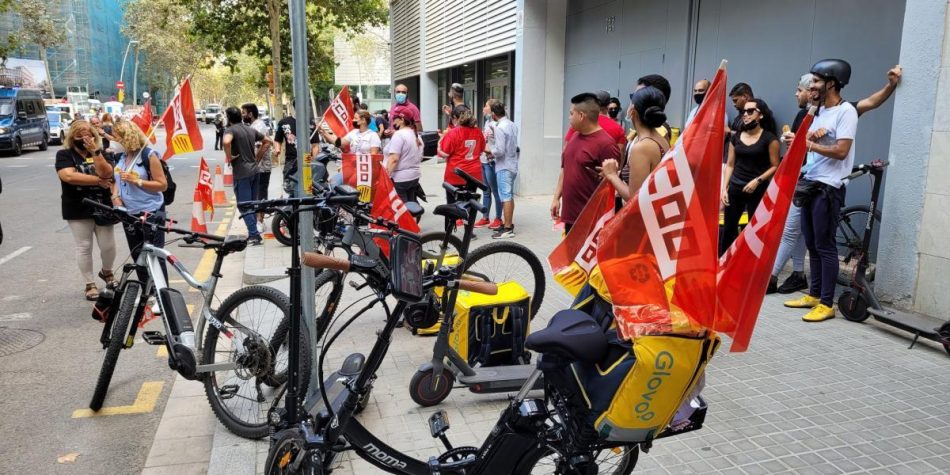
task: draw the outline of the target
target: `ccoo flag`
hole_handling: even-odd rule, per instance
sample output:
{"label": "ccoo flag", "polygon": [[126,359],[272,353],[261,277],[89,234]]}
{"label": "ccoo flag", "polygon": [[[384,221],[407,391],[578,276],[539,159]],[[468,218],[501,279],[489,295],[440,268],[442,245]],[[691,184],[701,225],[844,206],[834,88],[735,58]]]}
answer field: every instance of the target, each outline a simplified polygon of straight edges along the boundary
{"label": "ccoo flag", "polygon": [[187,77],[161,117],[167,134],[166,139],[166,151],[161,159],[166,160],[173,155],[203,150],[203,140],[197,123],[189,81]]}
{"label": "ccoo flag", "polygon": [[154,136],[154,129],[152,124],[153,118],[150,101],[152,100],[150,98],[145,101],[143,108],[144,109],[130,119],[133,123],[137,125],[148,138],[153,145],[157,142]]}
{"label": "ccoo flag", "polygon": [[814,116],[815,110],[813,106],[797,131],[795,136],[751,220],[737,239],[721,258],[717,287],[718,300],[717,313],[717,329],[733,337],[730,352],[743,352],[747,350],[768,283],[780,239],[806,152],[807,133]]}
{"label": "ccoo flag", "polygon": [[635,195],[605,227],[598,252],[599,267],[609,292],[619,329],[624,337],[629,339],[646,334],[695,331],[714,327],[716,292],[719,193],[726,93],[725,61],[723,61],[692,124],[673,148],[666,154]]}
{"label": "ccoo flag", "polygon": [[212,220],[214,215],[212,177],[209,166],[208,166],[203,157],[201,157],[198,180],[196,185],[196,189],[198,192],[201,199],[202,207],[204,211],[210,211]]}
{"label": "ccoo flag", "polygon": [[598,186],[580,214],[572,228],[548,257],[548,261],[554,275],[554,279],[570,293],[575,296],[588,281],[597,263],[597,251],[604,226],[614,216],[615,196],[614,189],[610,182],[604,180]]}
{"label": "ccoo flag", "polygon": [[349,93],[348,86],[344,85],[340,92],[327,109],[323,116],[322,121],[326,123],[337,137],[342,138],[353,128],[352,123],[354,115],[353,105]]}
{"label": "ccoo flag", "polygon": [[[364,202],[372,202],[371,216],[380,218],[397,223],[401,229],[413,232],[420,232],[418,224],[408,211],[405,204],[397,194],[391,179],[382,164],[383,154],[363,154],[343,153],[342,158],[342,170],[345,184],[356,187],[360,194],[360,200]],[[376,239],[382,250],[388,255],[388,242]]]}

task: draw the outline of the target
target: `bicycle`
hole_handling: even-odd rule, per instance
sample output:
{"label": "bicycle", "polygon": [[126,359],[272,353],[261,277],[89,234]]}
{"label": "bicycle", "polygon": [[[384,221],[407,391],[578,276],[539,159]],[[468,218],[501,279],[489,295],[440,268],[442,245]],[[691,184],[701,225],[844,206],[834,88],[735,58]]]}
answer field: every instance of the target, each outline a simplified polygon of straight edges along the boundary
{"label": "bicycle", "polygon": [[[629,474],[635,465],[641,448],[648,450],[654,439],[633,443],[617,443],[601,440],[595,432],[581,428],[583,416],[568,395],[561,393],[565,383],[564,369],[574,361],[596,362],[608,350],[604,330],[588,315],[575,311],[558,312],[548,327],[529,338],[528,346],[541,353],[536,369],[501,414],[497,423],[480,447],[452,447],[445,435],[450,426],[443,410],[429,418],[430,434],[443,440],[446,451],[425,461],[416,459],[394,449],[371,433],[354,417],[384,358],[400,317],[410,304],[422,301],[430,290],[440,286],[452,294],[460,290],[490,294],[498,290],[492,282],[462,280],[456,268],[442,267],[429,272],[421,272],[421,252],[417,236],[397,229],[390,238],[394,267],[405,272],[390,272],[375,259],[354,254],[345,259],[310,253],[304,255],[303,263],[314,268],[358,273],[364,276],[374,292],[374,298],[329,338],[317,358],[318,371],[321,375],[327,352],[339,335],[357,318],[379,303],[386,314],[386,322],[362,368],[357,374],[335,381],[331,377],[319,388],[323,407],[312,416],[285,419],[271,438],[271,444],[265,464],[266,474],[330,473],[338,453],[352,451],[382,471],[407,474],[526,474],[549,461],[559,474],[591,474],[608,465],[615,474]],[[702,428],[707,405],[698,397],[699,408],[682,427],[666,429],[655,438],[669,437]],[[545,399],[528,399],[527,394],[544,374]],[[338,396],[330,399],[327,388],[335,383],[340,387]],[[398,301],[392,311],[386,301],[387,295],[395,295]],[[291,337],[291,361],[298,350]]]}
{"label": "bicycle", "polygon": [[[224,237],[171,227],[174,221],[146,214],[136,215],[85,199],[84,203],[116,217],[125,224],[140,227],[147,236],[137,261],[124,265],[110,305],[105,313],[100,341],[106,352],[89,408],[96,412],[101,409],[110,385],[120,351],[133,346],[140,323],[145,315],[148,296],[155,295],[165,331],[143,331],[142,338],[146,344],[167,346],[169,367],[187,379],[203,381],[210,405],[216,416],[230,430],[241,437],[261,438],[268,433],[267,420],[253,420],[238,414],[228,404],[229,400],[246,397],[247,390],[239,384],[223,384],[215,374],[224,370],[240,373],[242,381],[254,381],[254,400],[260,404],[268,399],[264,387],[273,388],[281,385],[287,355],[280,355],[280,345],[271,343],[268,337],[289,312],[288,298],[275,289],[259,286],[244,288],[227,297],[216,310],[212,309],[216,287],[224,258],[229,254],[243,251],[247,244],[246,238]],[[148,235],[160,227],[167,232],[182,235],[185,242],[198,243],[217,254],[210,276],[203,282],[197,280],[172,253],[149,243]],[[170,288],[160,264],[164,260],[190,285],[202,293],[203,303],[197,323],[193,325],[184,297],[178,290]],[[215,362],[213,357],[219,345],[220,335],[233,349],[226,361]],[[252,328],[245,324],[246,317],[257,317],[259,326]],[[137,271],[144,271],[147,276],[144,282],[139,279]]]}

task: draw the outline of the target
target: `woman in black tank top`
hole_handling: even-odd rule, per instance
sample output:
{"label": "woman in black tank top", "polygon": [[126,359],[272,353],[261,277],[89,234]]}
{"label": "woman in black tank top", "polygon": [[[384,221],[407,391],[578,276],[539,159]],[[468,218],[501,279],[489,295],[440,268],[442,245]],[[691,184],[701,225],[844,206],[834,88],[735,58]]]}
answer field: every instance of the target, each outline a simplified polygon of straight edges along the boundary
{"label": "woman in black tank top", "polygon": [[659,90],[651,86],[639,88],[631,96],[632,103],[628,112],[637,133],[638,140],[630,145],[624,164],[612,159],[604,160],[601,171],[602,178],[611,183],[622,200],[626,201],[638,191],[643,182],[657,165],[669,147],[669,142],[654,129],[666,122],[665,108],[666,98]]}
{"label": "woman in black tank top", "polygon": [[729,145],[727,163],[725,167],[721,200],[724,210],[724,217],[720,235],[720,255],[724,254],[738,236],[738,225],[743,212],[751,219],[762,198],[779,163],[779,143],[776,133],[776,124],[767,105],[762,99],[751,99],[743,106],[741,133],[733,135]]}

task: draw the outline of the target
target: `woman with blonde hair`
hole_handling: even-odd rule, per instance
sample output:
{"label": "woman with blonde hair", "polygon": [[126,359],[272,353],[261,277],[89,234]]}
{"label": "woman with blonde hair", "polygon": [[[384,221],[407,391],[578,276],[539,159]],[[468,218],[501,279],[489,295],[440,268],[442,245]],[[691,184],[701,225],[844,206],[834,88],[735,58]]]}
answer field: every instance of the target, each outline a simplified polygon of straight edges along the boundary
{"label": "woman with blonde hair", "polygon": [[92,208],[82,202],[85,197],[105,204],[109,203],[109,191],[112,184],[112,165],[104,157],[98,132],[87,120],[76,120],[71,123],[64,141],[64,147],[56,153],[55,167],[61,183],[61,206],[63,219],[67,221],[76,243],[76,252],[79,269],[85,280],[85,299],[96,300],[98,291],[93,272],[92,244],[94,236],[99,248],[102,267],[97,275],[108,285],[113,285],[115,281],[113,270],[116,254],[113,227],[115,223],[100,215],[94,215]]}
{"label": "woman with blonde hair", "polygon": [[[129,121],[120,121],[113,126],[114,137],[124,151],[116,155],[115,178],[112,188],[112,202],[114,206],[123,207],[132,214],[146,212],[160,218],[165,218],[165,211],[163,191],[167,189],[167,182],[158,153],[147,146],[147,139],[138,127]],[[146,240],[141,227],[125,225],[124,228],[132,259],[137,259]],[[164,232],[159,228],[151,232],[149,243],[157,247],[164,247]],[[139,278],[144,280],[148,276],[139,270]],[[163,260],[162,267],[165,272],[165,265]]]}

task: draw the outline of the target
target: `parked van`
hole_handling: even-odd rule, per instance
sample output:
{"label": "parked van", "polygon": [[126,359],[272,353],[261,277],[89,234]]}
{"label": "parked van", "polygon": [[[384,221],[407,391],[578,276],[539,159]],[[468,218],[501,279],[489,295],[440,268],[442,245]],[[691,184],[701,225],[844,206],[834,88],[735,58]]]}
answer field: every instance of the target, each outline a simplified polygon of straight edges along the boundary
{"label": "parked van", "polygon": [[64,142],[66,132],[68,128],[64,113],[54,108],[47,107],[46,111],[48,120],[50,143],[53,144],[63,144]]}
{"label": "parked van", "polygon": [[212,123],[216,115],[222,112],[221,105],[217,104],[207,104],[205,108],[205,123],[210,124]]}
{"label": "parked van", "polygon": [[13,87],[0,87],[0,150],[12,151],[14,155],[21,155],[24,147],[38,146],[40,150],[46,150],[49,139],[49,128],[45,106],[40,91],[32,89],[25,89]]}

